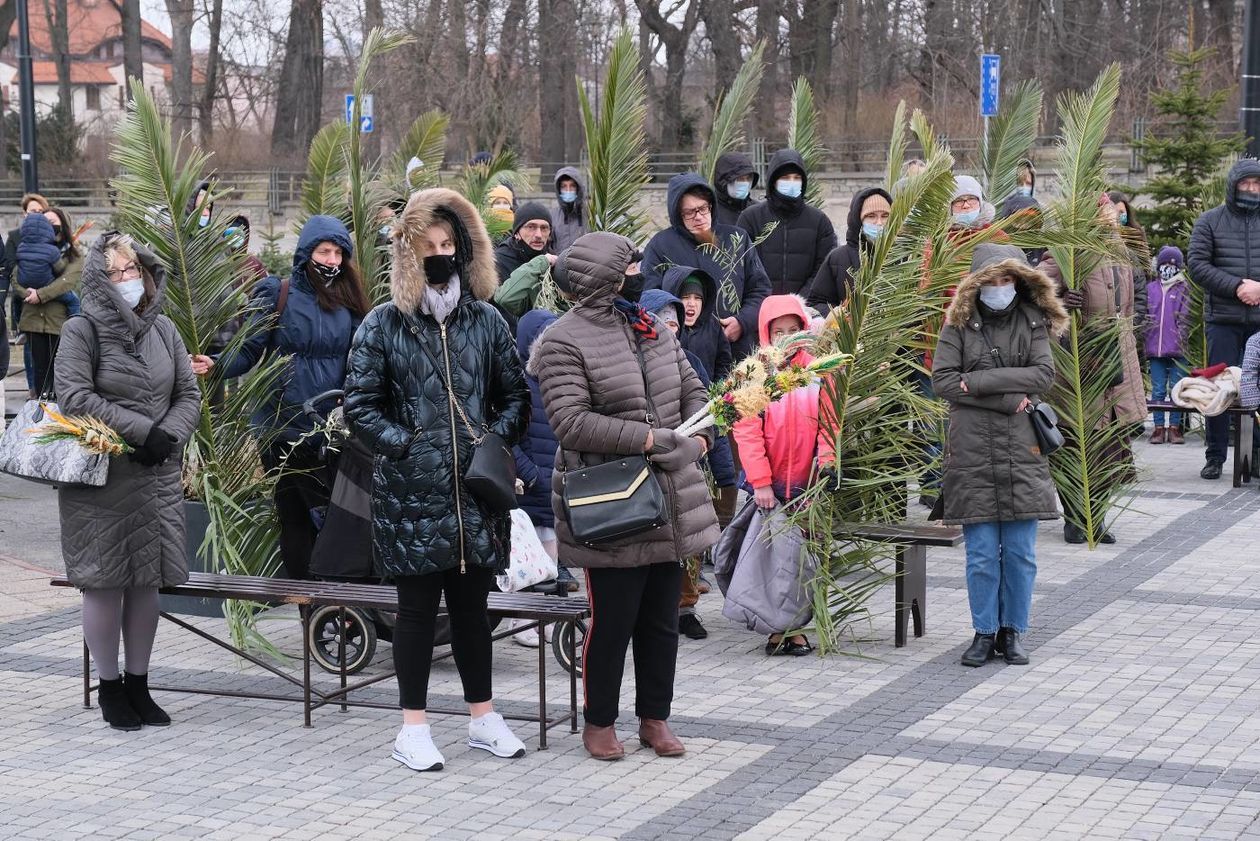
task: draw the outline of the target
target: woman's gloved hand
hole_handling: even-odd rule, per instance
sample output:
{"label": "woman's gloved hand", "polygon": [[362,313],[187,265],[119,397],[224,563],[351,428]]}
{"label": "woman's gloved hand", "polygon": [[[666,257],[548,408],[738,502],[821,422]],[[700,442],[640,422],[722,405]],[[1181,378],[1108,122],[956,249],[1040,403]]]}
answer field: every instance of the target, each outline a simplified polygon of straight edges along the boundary
{"label": "woman's gloved hand", "polygon": [[694,437],[683,436],[671,429],[653,429],[653,445],[648,458],[667,472],[675,472],[690,464],[697,462],[704,454],[704,445]]}
{"label": "woman's gloved hand", "polygon": [[144,466],[151,467],[163,464],[171,455],[174,443],[174,438],[162,428],[155,424],[151,428],[149,433],[144,443],[129,455],[130,459]]}
{"label": "woman's gloved hand", "polygon": [[1070,289],[1065,292],[1062,300],[1065,308],[1070,311],[1080,310],[1084,307],[1085,301],[1085,296],[1080,290]]}

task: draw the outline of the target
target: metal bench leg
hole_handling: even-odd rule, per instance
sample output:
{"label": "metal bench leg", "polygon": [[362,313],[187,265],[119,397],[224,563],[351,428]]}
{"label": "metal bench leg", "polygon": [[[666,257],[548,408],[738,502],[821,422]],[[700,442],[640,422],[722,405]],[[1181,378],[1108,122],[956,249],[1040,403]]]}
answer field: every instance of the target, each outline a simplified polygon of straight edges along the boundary
{"label": "metal bench leg", "polygon": [[83,680],[83,706],[87,709],[91,709],[90,693],[91,695],[90,682],[90,655],[86,639],[84,639],[82,652],[83,666],[82,676]]}
{"label": "metal bench leg", "polygon": [[921,637],[925,632],[926,585],[926,546],[898,546],[895,569],[895,647],[906,646],[909,621],[913,616],[915,637]]}
{"label": "metal bench leg", "polygon": [[303,695],[304,727],[308,728],[312,727],[311,716],[312,707],[311,702],[311,660],[310,637],[310,612],[307,605],[298,605],[301,621],[303,645]]}
{"label": "metal bench leg", "polygon": [[1235,484],[1236,487],[1241,483],[1250,483],[1251,479],[1254,439],[1254,426],[1255,422],[1252,415],[1246,415],[1237,417],[1238,427],[1238,450],[1236,458],[1241,458],[1242,464],[1239,479]]}
{"label": "metal bench leg", "polygon": [[546,678],[546,631],[547,623],[539,621],[537,631],[539,640],[538,651],[539,711],[539,749],[544,751],[547,747],[547,731]]}
{"label": "metal bench leg", "polygon": [[[1244,465],[1244,454],[1242,448],[1242,429],[1244,425],[1244,418],[1240,416],[1232,420],[1236,421],[1232,425],[1232,486],[1236,488],[1241,487],[1243,472],[1249,473],[1249,464]],[[1246,457],[1249,462],[1250,453],[1248,453]]]}

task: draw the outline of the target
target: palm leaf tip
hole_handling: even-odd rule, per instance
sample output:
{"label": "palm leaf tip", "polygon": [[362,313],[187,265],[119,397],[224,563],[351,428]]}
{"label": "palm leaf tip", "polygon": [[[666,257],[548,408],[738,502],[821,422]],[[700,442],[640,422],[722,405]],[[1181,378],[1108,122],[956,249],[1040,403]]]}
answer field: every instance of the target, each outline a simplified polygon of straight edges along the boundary
{"label": "palm leaf tip", "polygon": [[759,89],[764,69],[764,41],[759,41],[742,66],[728,89],[719,97],[709,135],[701,156],[699,171],[711,185],[715,182],[717,161],[725,154],[738,148],[745,140],[744,126]]}

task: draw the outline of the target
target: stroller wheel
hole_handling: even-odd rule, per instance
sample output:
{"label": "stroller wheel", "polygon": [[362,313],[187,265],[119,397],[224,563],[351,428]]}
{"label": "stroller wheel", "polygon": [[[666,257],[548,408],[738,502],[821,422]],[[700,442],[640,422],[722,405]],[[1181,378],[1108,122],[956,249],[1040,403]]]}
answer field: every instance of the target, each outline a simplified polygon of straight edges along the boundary
{"label": "stroller wheel", "polygon": [[372,662],[377,643],[377,634],[373,620],[362,611],[354,608],[346,608],[344,612],[344,627],[340,626],[339,607],[326,605],[316,608],[312,613],[309,626],[310,644],[313,659],[325,671],[338,675],[341,671],[339,659],[340,637],[344,634],[346,674],[356,674]]}
{"label": "stroller wheel", "polygon": [[[552,639],[552,645],[555,658],[565,670],[582,676],[582,658],[587,628],[585,619],[577,622],[563,622],[555,624]],[[569,655],[570,640],[572,642],[574,655],[571,661]]]}

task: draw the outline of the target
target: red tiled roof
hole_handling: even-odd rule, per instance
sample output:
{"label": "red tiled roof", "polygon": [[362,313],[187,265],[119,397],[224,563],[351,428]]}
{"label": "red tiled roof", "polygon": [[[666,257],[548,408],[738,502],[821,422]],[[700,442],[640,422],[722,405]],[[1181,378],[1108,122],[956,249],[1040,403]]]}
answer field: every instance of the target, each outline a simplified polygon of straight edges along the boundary
{"label": "red tiled roof", "polygon": [[[71,75],[71,83],[78,85],[91,85],[98,84],[109,85],[116,84],[115,78],[109,71],[109,64],[94,62],[72,61],[70,65]],[[58,83],[57,71],[55,63],[50,61],[32,61],[34,83],[40,85],[54,85]]]}
{"label": "red tiled roof", "polygon": [[[69,52],[73,55],[82,55],[91,52],[101,43],[121,36],[121,15],[110,0],[68,0]],[[42,3],[34,3],[29,17],[30,38],[33,49],[45,54],[52,54],[52,49],[47,18]],[[142,21],[141,30],[142,37],[160,43],[169,49],[172,44],[168,36],[146,21]],[[17,25],[15,21],[10,32],[11,43],[15,45],[17,40]]]}

